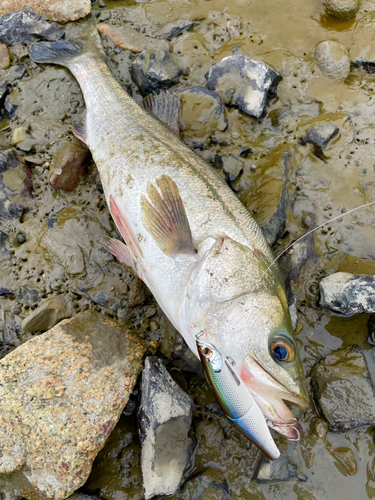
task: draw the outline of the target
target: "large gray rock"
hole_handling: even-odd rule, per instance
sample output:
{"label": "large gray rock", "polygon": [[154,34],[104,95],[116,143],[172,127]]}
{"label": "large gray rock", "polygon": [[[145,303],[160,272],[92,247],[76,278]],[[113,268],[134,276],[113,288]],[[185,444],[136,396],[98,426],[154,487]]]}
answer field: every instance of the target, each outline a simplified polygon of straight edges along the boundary
{"label": "large gray rock", "polygon": [[25,10],[22,11],[10,13],[0,18],[0,40],[9,46],[18,43],[23,43],[35,41],[41,39],[51,41],[56,41],[64,37],[65,33],[62,31],[57,29],[50,23],[44,20],[38,15],[32,12]]}
{"label": "large gray rock", "polygon": [[163,50],[153,49],[149,49],[138,55],[131,67],[131,75],[133,80],[139,88],[141,94],[145,96],[153,92],[157,92],[161,90],[165,90],[178,83],[183,70],[177,66],[173,61],[169,52]]}
{"label": "large gray rock", "polygon": [[320,299],[319,303],[320,307],[325,308],[338,313],[346,315],[351,315],[364,312],[369,313],[375,313],[375,276],[371,275],[354,275],[350,273],[342,272],[336,272],[322,279],[319,284],[320,294]]}
{"label": "large gray rock", "polygon": [[227,104],[236,106],[242,111],[257,118],[262,117],[265,112],[268,101],[275,96],[278,84],[283,77],[273,68],[261,61],[241,55],[233,55],[222,59],[222,61],[212,66],[206,76],[207,84],[209,89],[218,92],[222,99]]}
{"label": "large gray rock", "polygon": [[345,432],[354,428],[375,424],[375,398],[365,358],[361,350],[357,346],[335,351],[318,362],[313,368],[311,373],[312,385],[315,397],[328,424],[331,431],[336,432]]}
{"label": "large gray rock", "polygon": [[142,391],[141,404],[138,414],[138,425],[141,448],[141,464],[144,492],[146,500],[158,495],[171,495],[175,493],[181,481],[184,472],[191,462],[194,449],[196,445],[195,441],[188,436],[191,424],[193,403],[191,399],[174,381],[165,368],[162,362],[155,357],[147,357],[142,377]]}
{"label": "large gray rock", "polygon": [[142,367],[142,359],[147,347],[135,335],[112,320],[107,319],[94,311],[87,311],[63,322],[47,332],[25,343],[0,361],[0,457],[0,482],[3,474],[7,474],[7,481],[28,500],[63,500],[84,484],[91,470],[93,461],[117,422],[135,384]]}

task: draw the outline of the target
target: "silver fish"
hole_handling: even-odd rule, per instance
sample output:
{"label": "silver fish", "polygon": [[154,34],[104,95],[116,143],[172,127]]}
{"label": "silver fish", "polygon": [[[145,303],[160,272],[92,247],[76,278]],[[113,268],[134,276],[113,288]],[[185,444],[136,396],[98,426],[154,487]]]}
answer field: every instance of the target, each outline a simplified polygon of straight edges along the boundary
{"label": "silver fish", "polygon": [[199,357],[195,336],[204,330],[203,341],[213,344],[224,356],[232,358],[234,372],[241,378],[272,428],[292,439],[297,439],[296,425],[288,425],[296,419],[284,401],[306,408],[308,404],[304,375],[294,337],[282,278],[276,264],[268,269],[273,260],[273,255],[258,225],[219,175],[202,159],[180,141],[171,131],[138,105],[122,88],[99,57],[85,48],[81,42],[66,40],[52,43],[42,42],[35,45],[29,53],[35,62],[62,64],[69,68],[80,84],[87,108],[84,124],[76,129],[76,134],[90,149],[100,174],[107,203],[118,228],[125,241],[111,240],[110,250],[145,282],[170,320],[182,335],[192,351]]}

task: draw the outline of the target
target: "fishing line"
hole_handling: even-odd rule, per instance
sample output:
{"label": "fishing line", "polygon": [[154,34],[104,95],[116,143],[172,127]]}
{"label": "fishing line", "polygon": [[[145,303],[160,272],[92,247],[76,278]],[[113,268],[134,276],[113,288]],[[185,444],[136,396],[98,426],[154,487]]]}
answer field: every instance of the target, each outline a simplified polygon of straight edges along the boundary
{"label": "fishing line", "polygon": [[308,231],[294,242],[287,246],[272,262],[267,268],[262,275],[259,280],[261,280],[264,276],[277,261],[283,255],[296,244],[312,233],[328,224],[329,224],[354,212],[361,209],[375,204],[375,200],[371,202],[367,203],[350,210],[327,221],[312,229]]}

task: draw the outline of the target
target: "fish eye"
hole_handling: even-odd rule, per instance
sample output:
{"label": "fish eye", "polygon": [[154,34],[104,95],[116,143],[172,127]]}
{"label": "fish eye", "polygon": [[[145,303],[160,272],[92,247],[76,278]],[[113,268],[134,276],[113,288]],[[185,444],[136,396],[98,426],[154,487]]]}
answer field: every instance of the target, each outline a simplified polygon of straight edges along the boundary
{"label": "fish eye", "polygon": [[289,362],[293,360],[295,356],[295,348],[293,344],[286,338],[280,336],[272,341],[271,348],[272,353],[274,358],[278,361],[285,362]]}

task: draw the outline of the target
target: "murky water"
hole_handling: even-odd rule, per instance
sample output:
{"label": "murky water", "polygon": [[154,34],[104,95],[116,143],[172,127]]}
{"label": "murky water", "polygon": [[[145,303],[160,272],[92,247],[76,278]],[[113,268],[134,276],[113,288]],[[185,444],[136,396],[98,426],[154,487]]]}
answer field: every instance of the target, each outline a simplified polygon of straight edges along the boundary
{"label": "murky water", "polygon": [[[242,148],[251,148],[250,156],[241,159],[244,174],[232,184],[240,198],[262,226],[268,222],[279,202],[285,178],[285,158],[288,153],[288,189],[291,195],[285,230],[275,246],[276,254],[307,231],[306,215],[316,226],[355,207],[374,200],[375,132],[374,98],[375,76],[354,68],[345,82],[338,83],[322,75],[315,65],[312,53],[318,42],[334,39],[344,44],[354,58],[365,49],[375,55],[373,24],[375,20],[375,3],[363,1],[355,19],[340,21],[326,14],[321,1],[289,0],[180,0],[161,0],[141,4],[120,0],[106,2],[106,9],[112,12],[112,22],[132,26],[154,37],[162,26],[182,18],[201,22],[197,27],[172,40],[172,53],[185,73],[173,90],[178,93],[194,85],[205,85],[205,75],[212,64],[233,53],[255,56],[277,69],[283,76],[276,96],[261,121],[245,115],[234,108],[226,108],[227,130],[215,133],[216,140],[198,153],[210,162],[218,155],[238,157]],[[116,235],[92,164],[92,174],[72,193],[55,192],[48,184],[50,162],[63,137],[70,137],[72,122],[77,122],[84,105],[80,89],[69,72],[61,68],[37,65],[22,57],[28,72],[15,86],[9,99],[19,107],[14,118],[0,121],[0,144],[9,146],[14,128],[24,125],[29,141],[18,153],[38,156],[41,165],[33,165],[34,199],[22,223],[12,220],[4,222],[11,254],[1,261],[0,277],[21,290],[17,294],[1,300],[0,339],[14,347],[30,337],[19,333],[20,322],[43,298],[61,293],[70,296],[76,312],[88,305],[138,327],[147,340],[161,340],[161,353],[168,357],[179,338],[162,317],[155,316],[153,329],[147,313],[153,298],[136,308],[129,307],[135,278],[101,249],[107,235]],[[304,432],[300,443],[288,442],[278,435],[276,441],[282,452],[291,456],[308,479],[305,483],[296,480],[273,485],[257,485],[251,480],[259,451],[212,410],[214,399],[206,384],[197,376],[184,372],[188,390],[195,402],[194,427],[199,443],[193,469],[180,496],[192,500],[198,475],[208,469],[214,481],[226,480],[232,499],[270,500],[282,498],[304,500],[375,498],[373,429],[360,429],[343,434],[328,433],[323,439],[311,436],[312,418],[319,416],[314,409],[301,416]],[[375,273],[375,239],[374,208],[368,208],[354,213],[315,232],[311,254],[292,283],[297,302],[299,326],[297,340],[307,377],[314,363],[333,350],[355,344],[366,350],[373,347],[368,340],[366,314],[344,319],[318,308],[318,282],[320,278],[335,271]],[[98,492],[106,500],[141,499],[138,447],[133,417],[124,417],[96,461],[86,488]],[[323,122],[335,123],[341,131],[325,151],[325,160],[318,159],[309,145],[301,146],[300,141],[308,127]],[[117,53],[112,43],[104,39],[110,69],[123,86],[131,89],[137,102],[142,99],[130,77],[129,67],[135,56],[125,51]],[[95,12],[86,19],[65,25],[67,36],[79,35],[97,23]],[[3,181],[16,192],[23,180],[13,175]],[[238,32],[231,36],[226,25],[230,19],[240,20]],[[222,490],[213,488],[203,498],[221,498]],[[186,120],[197,117],[196,110],[185,108]],[[26,243],[19,245],[16,239],[20,231],[26,235]],[[32,299],[25,291],[25,287],[35,292]],[[284,259],[282,267],[288,269],[288,260]],[[102,12],[96,4],[92,9]]]}

